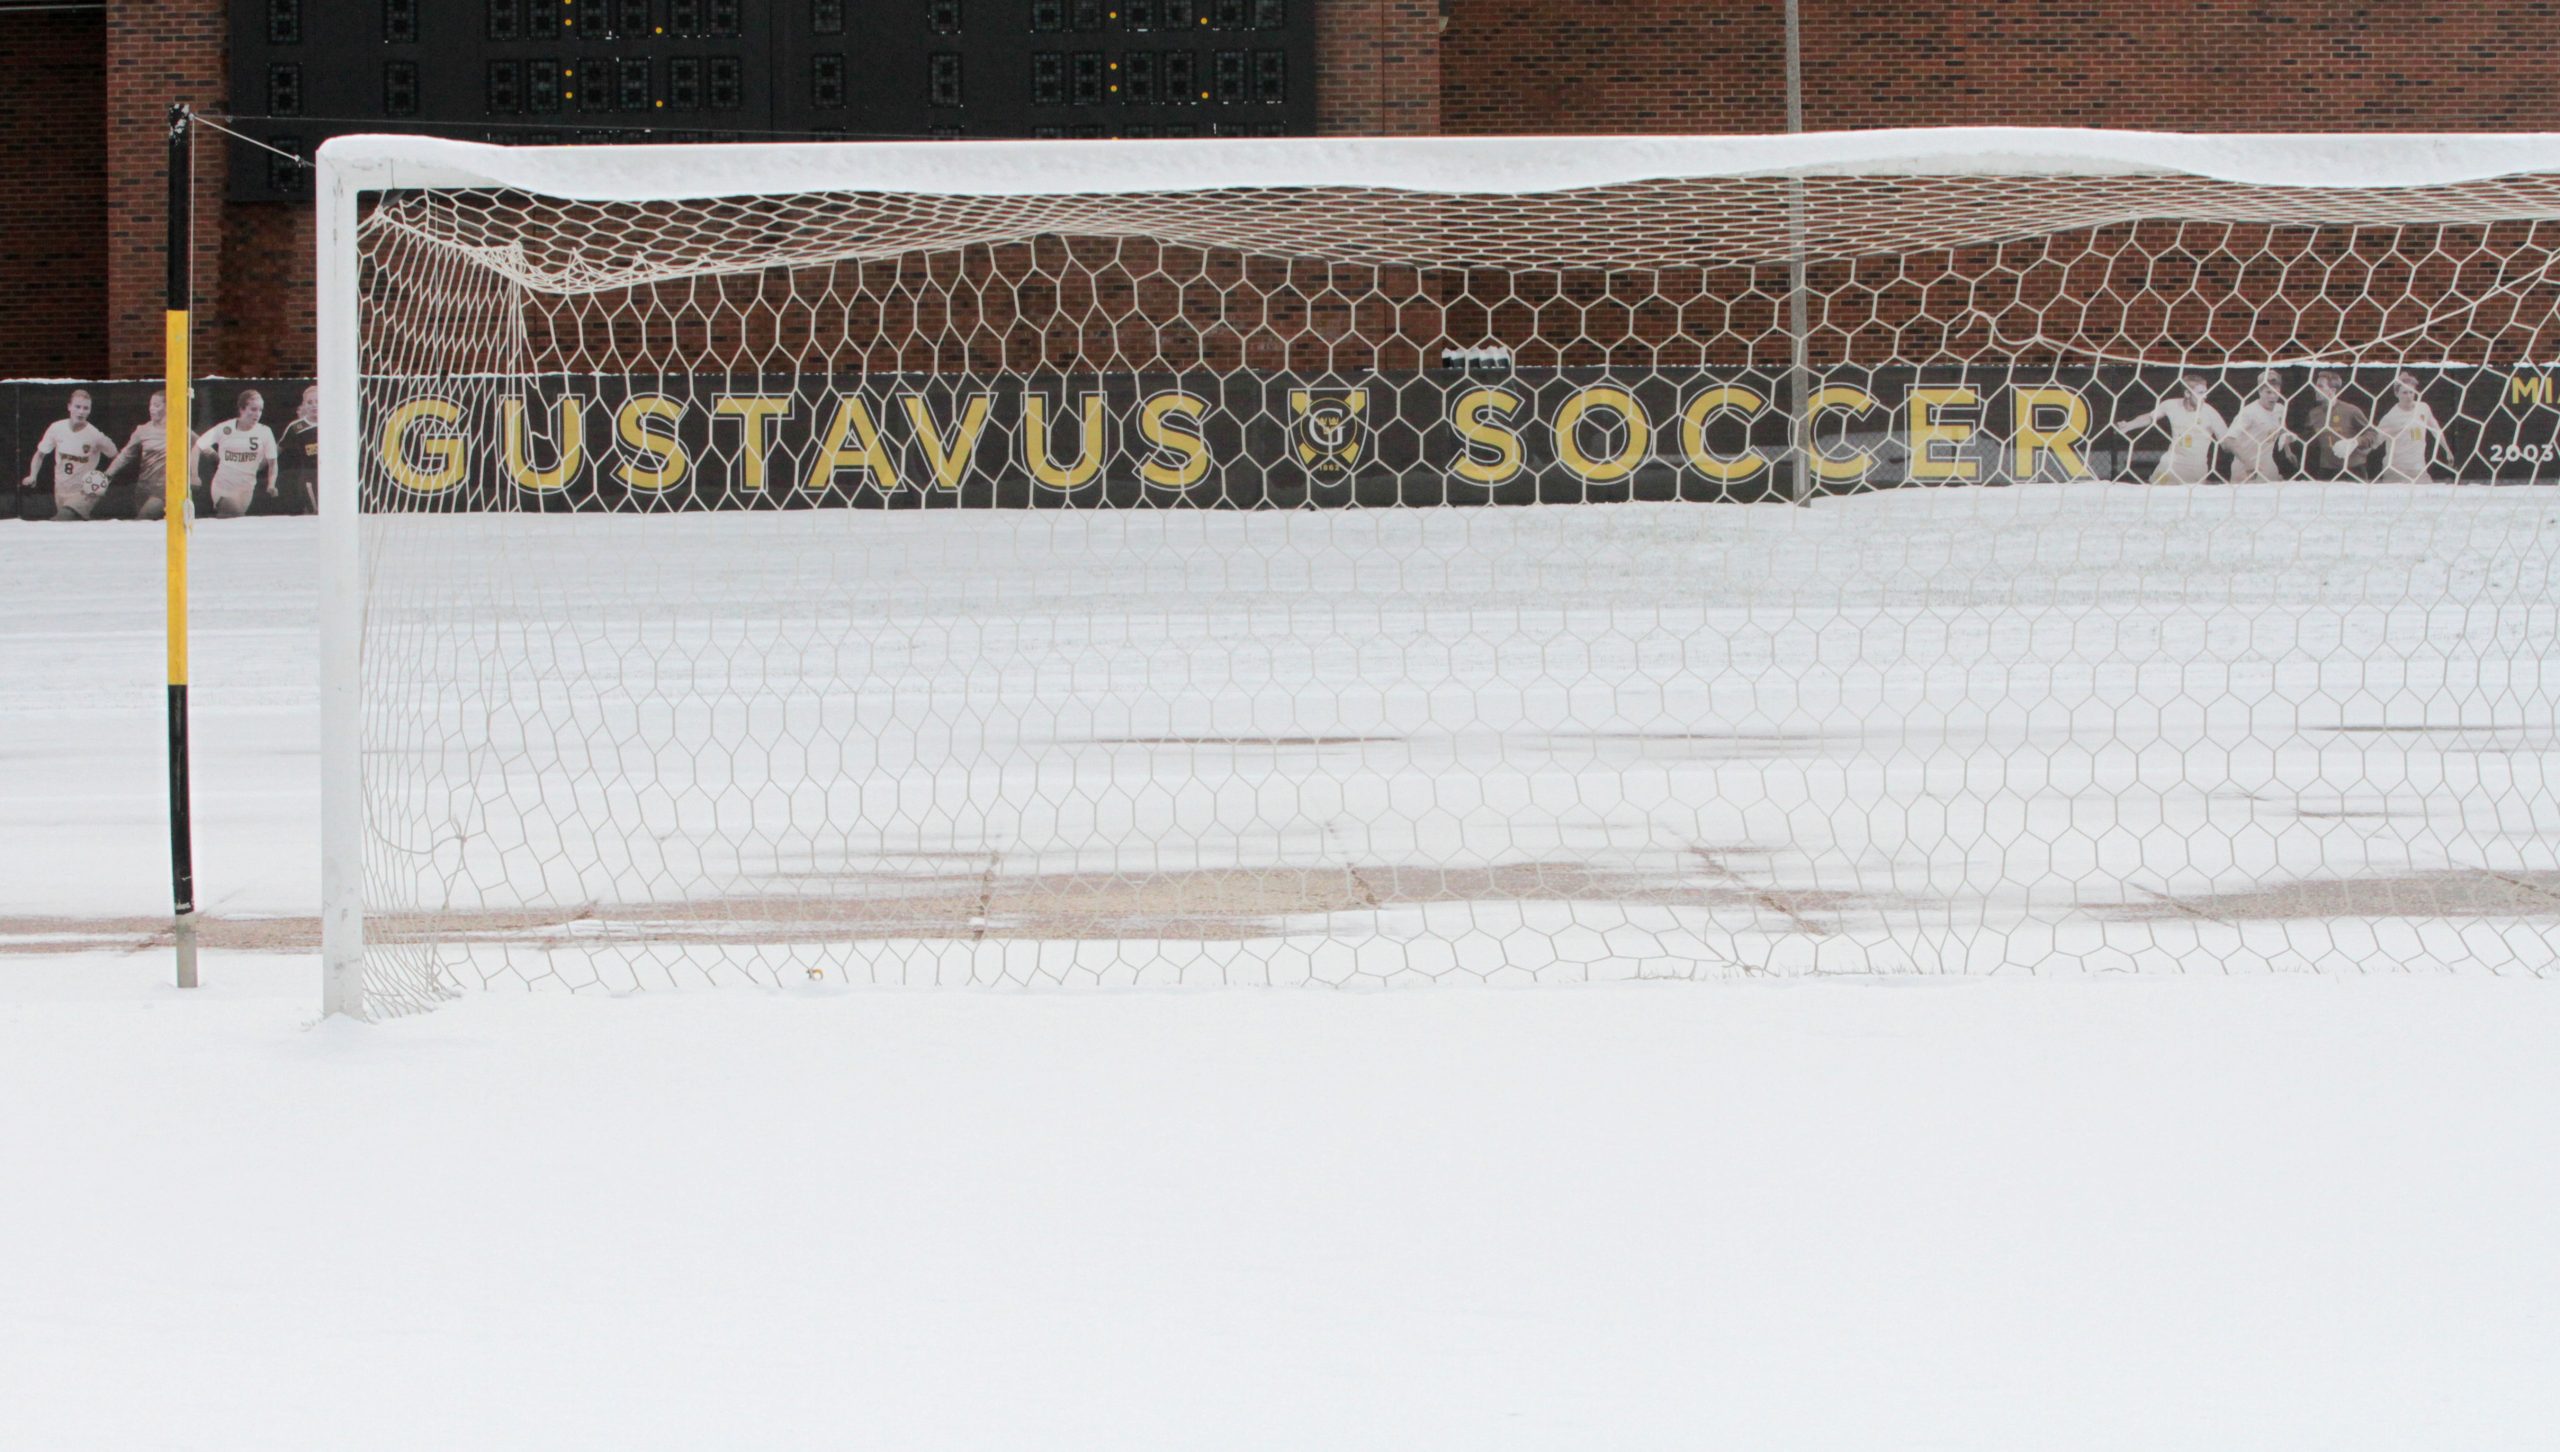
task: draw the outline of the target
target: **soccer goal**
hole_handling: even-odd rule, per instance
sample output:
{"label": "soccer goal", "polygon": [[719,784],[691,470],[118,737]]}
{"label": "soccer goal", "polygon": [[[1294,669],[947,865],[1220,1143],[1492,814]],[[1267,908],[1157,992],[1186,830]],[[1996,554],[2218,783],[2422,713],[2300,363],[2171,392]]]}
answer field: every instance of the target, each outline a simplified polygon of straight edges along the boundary
{"label": "soccer goal", "polygon": [[2560,940],[2560,805],[2553,796],[2560,482],[2560,138],[2203,137],[1957,130],[1775,138],[1028,143],[505,149],[410,138],[341,139],[321,151],[320,367],[326,396],[325,933],[330,1007],[385,1015],[483,985],[646,986],[707,983],[1368,985],[1812,973],[2551,970]]}

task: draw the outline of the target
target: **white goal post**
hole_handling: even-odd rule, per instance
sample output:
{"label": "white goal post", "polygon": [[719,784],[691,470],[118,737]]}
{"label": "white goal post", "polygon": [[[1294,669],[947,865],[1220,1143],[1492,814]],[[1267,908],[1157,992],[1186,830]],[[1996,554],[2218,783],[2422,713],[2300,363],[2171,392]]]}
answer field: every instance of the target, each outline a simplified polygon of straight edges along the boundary
{"label": "white goal post", "polygon": [[2034,129],[1788,136],[506,148],[401,136],[340,138],[319,151],[318,371],[322,387],[324,975],[327,1010],[379,1017],[482,985],[1410,983],[1844,972],[2551,970],[2560,938],[2554,570],[2560,522],[2560,136],[2165,136]]}

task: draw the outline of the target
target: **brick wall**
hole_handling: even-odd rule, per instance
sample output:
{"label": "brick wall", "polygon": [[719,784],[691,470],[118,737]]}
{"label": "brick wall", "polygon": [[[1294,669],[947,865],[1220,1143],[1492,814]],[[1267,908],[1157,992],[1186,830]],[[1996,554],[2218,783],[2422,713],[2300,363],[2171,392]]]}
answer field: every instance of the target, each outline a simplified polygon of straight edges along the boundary
{"label": "brick wall", "polygon": [[2560,125],[2560,8],[2546,0],[2497,0],[2443,7],[2330,1],[2321,4],[2048,6],[1861,3],[1817,6],[1826,19],[1807,48],[1809,125],[1912,124],[1891,118],[1925,113],[1935,124],[2052,124],[2203,131],[2360,130],[2550,130]]}
{"label": "brick wall", "polygon": [[1453,0],[1440,49],[1441,125],[1456,134],[1711,132],[1764,132],[1784,129],[1783,11],[1777,0],[1700,3],[1695,0],[1634,0],[1601,8],[1566,0]]}
{"label": "brick wall", "polygon": [[11,199],[0,217],[0,375],[94,377],[106,364],[105,298],[107,235],[103,65],[105,28],[96,12],[0,13],[0,145],[0,194]]}
{"label": "brick wall", "polygon": [[1317,0],[1318,49],[1317,76],[1320,133],[1332,135],[1430,135],[1441,130],[1440,49],[1442,0]]}
{"label": "brick wall", "polygon": [[217,349],[224,372],[243,377],[304,377],[314,372],[316,215],[311,206],[266,203],[225,208],[220,309],[205,314],[198,345]]}
{"label": "brick wall", "polygon": [[[1806,123],[1812,129],[1981,124],[2062,125],[2185,131],[2380,130],[2548,130],[2560,127],[2560,7],[2549,0],[2489,0],[2456,8],[2321,0],[2164,6],[2119,0],[2027,5],[2004,0],[1804,0]],[[1595,9],[1577,0],[1455,0],[1441,48],[1441,123],[1451,133],[1773,131],[1785,126],[1783,7],[1772,0],[1713,5],[1661,0]]]}
{"label": "brick wall", "polygon": [[[2029,6],[2005,0],[1804,0],[1809,125],[2062,124],[2193,130],[2560,129],[2560,0],[2498,0],[2447,10],[2310,0],[2161,7],[2119,0]],[[1319,127],[1328,134],[1770,131],[1784,125],[1781,0],[1620,0],[1319,0]],[[85,222],[8,224],[8,296],[33,300],[0,318],[0,375],[57,372],[151,373],[160,365],[163,111],[172,98],[223,104],[225,0],[108,0],[106,13],[0,16],[0,110],[13,143],[0,164],[36,168],[17,194],[91,209]],[[307,207],[221,203],[226,148],[208,139],[198,150],[197,286],[200,370],[293,375],[311,367],[311,214]],[[104,204],[60,184],[63,175],[104,176]],[[64,261],[30,266],[50,245]]]}
{"label": "brick wall", "polygon": [[[108,234],[107,335],[109,372],[121,377],[149,377],[162,367],[166,265],[166,110],[174,100],[217,111],[225,107],[226,0],[108,0],[105,19]],[[195,152],[196,201],[193,284],[198,318],[196,372],[206,375],[231,368],[220,347],[223,294],[225,149],[200,135]]]}

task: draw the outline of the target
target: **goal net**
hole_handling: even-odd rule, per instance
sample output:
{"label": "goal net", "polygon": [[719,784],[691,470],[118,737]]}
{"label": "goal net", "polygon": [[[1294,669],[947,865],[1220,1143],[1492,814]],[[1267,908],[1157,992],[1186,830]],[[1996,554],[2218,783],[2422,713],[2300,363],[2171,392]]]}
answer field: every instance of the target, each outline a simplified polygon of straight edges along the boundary
{"label": "goal net", "polygon": [[2552,656],[2560,500],[2560,142],[2550,138],[2168,138],[2047,131],[1744,138],[538,149],[357,137],[322,153],[327,526],[327,948],[332,1007],[379,1015],[496,984],[1385,984],[1761,974],[2040,971],[2549,971],[2560,936]]}

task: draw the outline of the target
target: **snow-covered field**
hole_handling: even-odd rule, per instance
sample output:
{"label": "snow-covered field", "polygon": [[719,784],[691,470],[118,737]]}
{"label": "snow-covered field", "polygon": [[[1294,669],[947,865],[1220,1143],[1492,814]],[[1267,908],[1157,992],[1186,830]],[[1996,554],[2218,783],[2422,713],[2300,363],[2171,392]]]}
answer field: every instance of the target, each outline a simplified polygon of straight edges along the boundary
{"label": "snow-covered field", "polygon": [[1664,504],[1294,512],[897,510],[632,517],[387,516],[371,521],[370,874],[388,938],[424,925],[461,981],[647,984],[800,978],[877,983],[1542,981],[1821,971],[2545,971],[2560,944],[2560,490],[2366,485],[2183,489],[2088,484],[1886,492],[1802,509]]}
{"label": "snow-covered field", "polygon": [[[132,525],[0,529],[0,1260],[0,1447],[1391,1447],[2502,1448],[2550,1445],[2560,1403],[2560,982],[2526,973],[2251,975],[1748,979],[1335,994],[1248,989],[1035,993],[808,984],[620,996],[489,992],[389,1025],[314,1024],[317,966],[295,937],[316,907],[311,531],[306,521],[246,521],[197,531],[199,866],[216,942],[197,993],[166,987],[156,532]],[[2363,534],[2211,530],[2132,601],[2072,599],[2072,560],[2015,559],[2021,619],[2093,634],[2003,637],[1988,575],[1909,593],[1961,549],[1960,529],[1824,536],[1873,595],[1791,680],[1851,680],[1894,653],[1970,669],[1874,682],[1910,740],[1988,751],[2019,669],[2142,741],[2217,725],[2180,701],[2258,679],[2261,700],[2317,704],[2283,761],[2215,749],[2214,771],[2292,794],[2254,821],[2268,858],[2196,863],[2199,896],[2283,866],[2287,831],[2392,844],[2372,869],[2407,879],[2425,847],[2497,843],[2522,897],[2471,906],[2516,961],[2550,940],[2539,915],[2549,603],[2550,536],[2503,523],[2505,574],[2434,575],[2446,529],[2411,530],[2408,510]],[[2472,669],[2519,629],[2496,682],[2353,666],[2355,631],[2426,587],[2466,603],[2426,670]],[[1135,722],[1067,746],[1133,774],[1204,724]],[[1668,837],[1650,809],[1587,823],[1595,849]],[[2486,817],[2424,801],[2455,772],[2500,784]],[[1032,716],[998,681],[950,697],[1007,730]],[[1410,749],[1357,759],[1389,785],[1452,759]],[[860,561],[920,590],[939,562],[910,551]],[[2167,530],[2081,536],[2075,550],[2165,548]],[[1746,779],[1831,781],[1772,748]],[[2312,726],[2458,727],[2338,744]],[[1820,582],[1764,561],[1795,619]],[[2167,654],[2181,688],[2106,672]],[[2360,802],[2339,763],[2379,764],[2386,789]],[[2360,536],[2380,552],[2353,570],[2316,557]],[[1784,634],[1746,601],[1729,636]],[[1929,853],[1869,870],[1935,882]],[[1050,693],[1042,720],[1113,698]],[[1245,717],[1254,735],[1338,730]],[[1759,701],[1774,720],[1819,701]],[[1694,769],[1736,781],[1730,753]]]}

